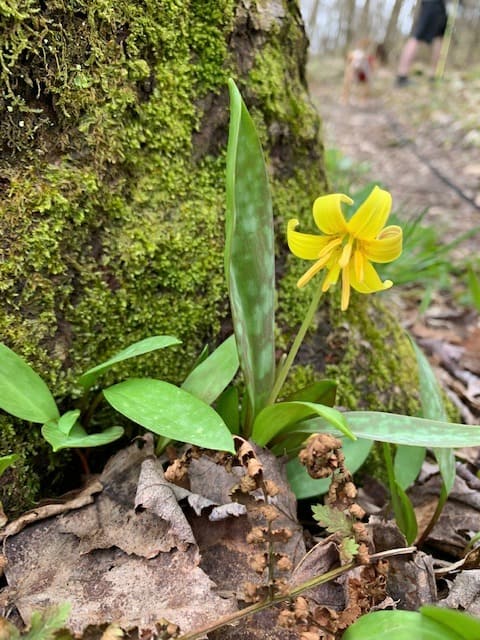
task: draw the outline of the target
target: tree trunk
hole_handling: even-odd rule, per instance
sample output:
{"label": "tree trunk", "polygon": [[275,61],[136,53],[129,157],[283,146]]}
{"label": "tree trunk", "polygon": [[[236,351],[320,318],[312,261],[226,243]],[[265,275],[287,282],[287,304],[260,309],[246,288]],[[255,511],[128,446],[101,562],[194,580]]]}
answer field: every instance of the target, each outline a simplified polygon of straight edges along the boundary
{"label": "tree trunk", "polygon": [[403,0],[395,0],[395,1],[387,26],[386,30],[383,44],[385,49],[387,53],[390,53],[393,49],[397,40],[398,32],[398,23],[399,15],[403,5]]}

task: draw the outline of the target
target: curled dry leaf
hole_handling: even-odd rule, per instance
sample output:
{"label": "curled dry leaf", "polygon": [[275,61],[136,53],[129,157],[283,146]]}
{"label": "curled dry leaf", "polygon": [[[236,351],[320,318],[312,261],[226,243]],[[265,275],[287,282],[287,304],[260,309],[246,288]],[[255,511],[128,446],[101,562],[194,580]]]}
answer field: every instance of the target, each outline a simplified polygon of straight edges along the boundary
{"label": "curled dry leaf", "polygon": [[137,515],[133,509],[141,464],[153,453],[147,444],[141,449],[135,444],[114,457],[107,465],[101,479],[105,490],[98,496],[95,504],[62,516],[33,524],[5,541],[7,594],[27,625],[33,612],[67,601],[73,605],[67,627],[79,635],[88,625],[98,626],[113,622],[126,630],[137,628],[154,633],[158,622],[162,617],[180,626],[184,634],[236,609],[234,600],[219,597],[215,592],[215,584],[199,566],[200,558],[196,544],[190,543],[185,551],[176,548],[178,531],[156,514],[146,511]]}

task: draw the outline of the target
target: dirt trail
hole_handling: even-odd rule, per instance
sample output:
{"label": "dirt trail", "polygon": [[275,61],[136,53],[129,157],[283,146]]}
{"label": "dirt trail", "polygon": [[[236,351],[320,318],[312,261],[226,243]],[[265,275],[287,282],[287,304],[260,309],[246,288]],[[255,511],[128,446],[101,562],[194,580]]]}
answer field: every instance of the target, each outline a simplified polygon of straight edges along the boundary
{"label": "dirt trail", "polygon": [[[421,77],[410,87],[394,89],[392,74],[382,69],[375,79],[371,98],[362,102],[359,96],[354,94],[348,105],[341,102],[342,78],[342,61],[337,60],[312,63],[308,72],[312,98],[323,119],[326,148],[335,148],[356,162],[367,163],[371,167],[365,179],[378,181],[392,192],[395,210],[409,218],[428,207],[427,221],[439,226],[446,241],[450,241],[461,233],[480,225],[480,79],[475,78],[467,82],[457,74],[436,85]],[[479,248],[478,236],[463,242],[458,253],[466,255]]]}

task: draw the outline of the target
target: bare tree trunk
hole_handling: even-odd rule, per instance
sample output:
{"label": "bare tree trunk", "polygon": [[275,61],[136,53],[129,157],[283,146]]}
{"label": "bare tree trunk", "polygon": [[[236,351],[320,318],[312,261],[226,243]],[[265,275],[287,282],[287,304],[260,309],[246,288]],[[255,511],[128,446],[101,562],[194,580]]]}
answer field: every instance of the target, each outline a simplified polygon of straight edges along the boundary
{"label": "bare tree trunk", "polygon": [[355,34],[355,20],[356,0],[346,0],[345,13],[345,35],[344,52],[346,53],[351,47]]}
{"label": "bare tree trunk", "polygon": [[370,0],[366,0],[362,10],[359,21],[358,32],[359,37],[364,38],[369,37],[370,33]]}
{"label": "bare tree trunk", "polygon": [[395,43],[397,37],[398,27],[398,23],[399,15],[403,5],[404,0],[395,0],[395,2],[388,23],[383,43],[386,51],[389,52],[391,51]]}

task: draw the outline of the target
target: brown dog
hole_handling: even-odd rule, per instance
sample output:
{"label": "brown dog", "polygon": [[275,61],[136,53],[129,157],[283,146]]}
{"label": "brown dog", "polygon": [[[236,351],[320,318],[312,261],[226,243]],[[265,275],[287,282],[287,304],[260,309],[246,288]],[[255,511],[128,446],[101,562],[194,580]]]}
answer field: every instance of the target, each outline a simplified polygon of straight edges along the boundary
{"label": "brown dog", "polygon": [[365,101],[370,97],[374,71],[377,63],[376,56],[371,51],[371,44],[369,40],[365,39],[360,41],[356,47],[347,54],[344,76],[342,99],[344,103],[348,103],[354,86],[358,86],[361,100]]}

